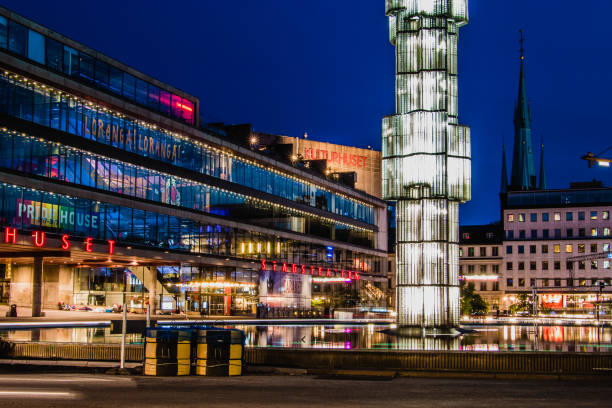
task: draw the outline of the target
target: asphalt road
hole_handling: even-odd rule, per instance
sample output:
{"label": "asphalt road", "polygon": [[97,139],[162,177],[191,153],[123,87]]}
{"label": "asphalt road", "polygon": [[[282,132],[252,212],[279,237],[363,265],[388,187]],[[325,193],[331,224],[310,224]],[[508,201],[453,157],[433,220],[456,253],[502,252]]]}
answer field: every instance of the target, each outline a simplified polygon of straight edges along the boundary
{"label": "asphalt road", "polygon": [[601,382],[525,381],[509,380],[398,378],[389,381],[321,379],[311,376],[250,376],[227,378],[197,377],[165,378],[135,376],[131,377],[81,374],[1,374],[0,379],[0,407],[193,407],[204,406],[217,408],[247,406],[252,408],[265,407],[375,407],[379,408],[404,407],[472,407],[486,406],[495,408],[504,407],[565,407],[610,406],[612,384]]}

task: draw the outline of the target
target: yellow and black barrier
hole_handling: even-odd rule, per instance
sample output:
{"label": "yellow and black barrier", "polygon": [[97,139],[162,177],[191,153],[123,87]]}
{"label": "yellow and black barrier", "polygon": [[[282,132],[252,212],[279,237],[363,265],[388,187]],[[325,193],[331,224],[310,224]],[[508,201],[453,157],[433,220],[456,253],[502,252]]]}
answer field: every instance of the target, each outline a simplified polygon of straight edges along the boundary
{"label": "yellow and black barrier", "polygon": [[145,346],[145,351],[144,374],[152,376],[182,376],[189,375],[191,370],[192,347],[193,331],[186,329],[155,329],[146,329]]}
{"label": "yellow and black barrier", "polygon": [[204,328],[199,330],[196,335],[196,352],[195,371],[196,375],[211,376],[238,376],[242,374],[242,369],[244,358],[244,334],[241,330],[231,329]]}

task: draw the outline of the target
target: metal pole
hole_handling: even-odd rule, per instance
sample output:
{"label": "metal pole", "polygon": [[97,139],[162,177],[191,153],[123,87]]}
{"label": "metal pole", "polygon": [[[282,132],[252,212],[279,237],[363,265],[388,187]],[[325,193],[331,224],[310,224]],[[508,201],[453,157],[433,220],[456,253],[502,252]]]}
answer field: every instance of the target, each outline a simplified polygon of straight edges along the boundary
{"label": "metal pole", "polygon": [[147,328],[150,327],[151,321],[151,306],[150,301],[147,305],[146,314],[146,326]]}
{"label": "metal pole", "polygon": [[122,333],[121,337],[120,360],[120,369],[124,369],[125,363],[125,353],[127,321],[126,295],[126,284],[125,271],[124,274],[124,285],[123,292],[122,315]]}

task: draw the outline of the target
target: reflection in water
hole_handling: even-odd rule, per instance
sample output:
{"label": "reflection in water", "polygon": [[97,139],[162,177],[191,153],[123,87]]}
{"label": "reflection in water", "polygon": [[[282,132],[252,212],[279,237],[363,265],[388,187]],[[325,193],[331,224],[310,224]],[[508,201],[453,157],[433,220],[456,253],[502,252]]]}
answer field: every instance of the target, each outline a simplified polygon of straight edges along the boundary
{"label": "reflection in water", "polygon": [[[475,351],[546,351],[569,352],[612,352],[612,327],[550,326],[470,326],[475,331],[458,337],[433,336],[419,337],[398,337],[381,332],[390,326],[369,324],[362,326],[338,325],[281,325],[267,326],[239,325],[222,327],[235,327],[244,331],[246,335],[246,345],[260,347],[317,348],[327,349],[452,350]],[[110,334],[109,328],[51,328],[30,330],[0,330],[0,339],[21,342],[104,343],[120,343],[120,334]],[[143,342],[140,334],[128,334],[128,344],[138,344]]]}

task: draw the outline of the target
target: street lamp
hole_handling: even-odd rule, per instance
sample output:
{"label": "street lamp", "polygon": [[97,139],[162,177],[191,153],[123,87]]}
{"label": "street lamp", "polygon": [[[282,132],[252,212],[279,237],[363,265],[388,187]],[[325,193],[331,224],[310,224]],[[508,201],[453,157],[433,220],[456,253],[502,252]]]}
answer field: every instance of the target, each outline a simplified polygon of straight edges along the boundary
{"label": "street lamp", "polygon": [[597,281],[596,284],[599,288],[599,289],[596,296],[596,307],[597,321],[599,325],[601,309],[600,301],[600,297],[604,289],[607,285],[608,284],[604,281]]}

